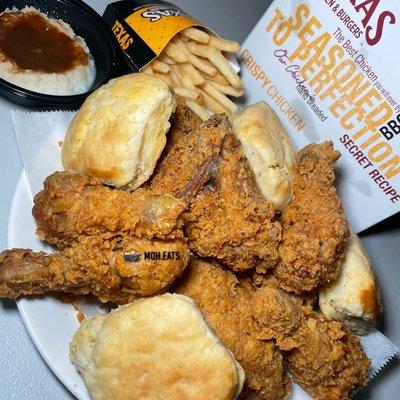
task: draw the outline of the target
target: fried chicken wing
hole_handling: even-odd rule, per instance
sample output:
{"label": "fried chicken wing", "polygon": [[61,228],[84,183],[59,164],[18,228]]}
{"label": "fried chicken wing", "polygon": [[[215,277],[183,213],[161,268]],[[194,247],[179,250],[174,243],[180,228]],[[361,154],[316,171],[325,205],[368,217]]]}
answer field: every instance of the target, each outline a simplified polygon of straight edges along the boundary
{"label": "fried chicken wing", "polygon": [[185,203],[168,195],[157,195],[148,190],[140,189],[132,193],[105,187],[96,180],[64,172],[51,175],[44,183],[44,189],[35,198],[33,213],[39,226],[38,233],[41,238],[62,250],[52,254],[38,253],[21,249],[7,251],[0,254],[0,297],[16,297],[29,294],[40,294],[52,291],[58,291],[79,294],[93,294],[103,301],[111,301],[122,304],[133,300],[138,297],[155,295],[166,290],[183,271],[188,263],[189,253],[187,242],[181,229],[182,223],[181,216],[185,208]]}
{"label": "fried chicken wing", "polygon": [[233,273],[222,269],[217,263],[212,264],[203,260],[192,258],[187,270],[176,289],[177,292],[191,297],[195,302],[224,345],[228,347],[243,367],[246,374],[245,394],[255,399],[275,400],[285,398],[290,390],[290,382],[284,371],[282,356],[271,341],[263,341],[258,339],[259,330],[257,325],[251,316],[250,304],[253,293],[252,285],[243,280],[240,283]]}
{"label": "fried chicken wing", "polygon": [[173,143],[168,147],[157,167],[150,181],[149,188],[153,191],[159,193],[169,194],[179,198],[188,198],[194,195],[197,191],[201,189],[210,178],[211,170],[215,167],[221,148],[224,137],[229,131],[229,123],[226,117],[220,116],[213,116],[207,121],[200,125],[186,131],[189,128],[172,128],[175,130]]}
{"label": "fried chicken wing", "polygon": [[281,231],[280,224],[273,219],[275,215],[273,206],[261,195],[257,187],[252,173],[238,141],[232,132],[226,136],[218,161],[218,165],[213,171],[212,180],[195,197],[191,202],[189,209],[185,214],[185,231],[192,251],[203,257],[213,257],[234,270],[238,271],[255,268],[260,272],[264,272],[268,269],[274,267],[278,260],[278,247]]}
{"label": "fried chicken wing", "polygon": [[279,248],[279,253],[281,260],[274,272],[280,282],[281,287],[288,291],[296,293],[310,292],[321,286],[337,279],[343,258],[345,245],[349,232],[342,205],[334,186],[334,166],[341,153],[334,151],[332,142],[326,142],[322,144],[313,144],[309,145],[299,152],[299,162],[295,170],[294,200],[284,210],[282,216],[282,241]]}
{"label": "fried chicken wing", "polygon": [[283,351],[293,378],[302,386],[317,400],[344,400],[349,399],[356,388],[366,385],[369,365],[370,361],[363,351],[359,339],[339,322],[330,321],[321,314],[313,312],[310,307],[302,307],[292,296],[280,289],[271,286],[259,289],[253,297],[251,307],[255,318],[264,330],[261,336],[268,340],[274,339],[279,347]]}

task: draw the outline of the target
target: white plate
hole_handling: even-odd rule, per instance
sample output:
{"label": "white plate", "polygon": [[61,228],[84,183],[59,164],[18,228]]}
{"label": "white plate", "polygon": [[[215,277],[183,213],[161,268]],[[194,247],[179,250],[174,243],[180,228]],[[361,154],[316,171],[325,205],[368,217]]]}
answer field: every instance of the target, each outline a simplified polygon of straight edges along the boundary
{"label": "white plate", "polygon": [[[79,326],[76,316],[76,312],[71,305],[62,303],[55,298],[49,296],[17,300],[17,305],[26,327],[34,343],[47,364],[66,387],[80,400],[89,400],[89,395],[80,376],[76,371],[69,359],[69,344],[75,332]],[[39,240],[35,234],[36,224],[31,212],[32,204],[29,193],[29,188],[24,171],[18,182],[14,195],[9,217],[7,235],[7,248],[31,248],[35,250],[51,251],[49,247]],[[85,307],[85,314],[96,312],[105,313],[100,308],[93,306],[91,310]]]}

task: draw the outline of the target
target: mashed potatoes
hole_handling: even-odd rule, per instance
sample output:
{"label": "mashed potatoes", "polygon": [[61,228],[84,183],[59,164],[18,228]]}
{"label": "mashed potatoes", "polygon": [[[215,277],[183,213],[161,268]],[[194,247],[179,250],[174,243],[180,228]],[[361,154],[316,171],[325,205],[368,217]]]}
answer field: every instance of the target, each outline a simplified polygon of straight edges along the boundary
{"label": "mashed potatoes", "polygon": [[96,70],[93,58],[83,38],[76,36],[70,25],[61,20],[52,19],[33,7],[26,7],[21,10],[9,9],[0,14],[0,78],[23,88],[44,94],[59,95],[73,95],[90,91],[96,76]]}

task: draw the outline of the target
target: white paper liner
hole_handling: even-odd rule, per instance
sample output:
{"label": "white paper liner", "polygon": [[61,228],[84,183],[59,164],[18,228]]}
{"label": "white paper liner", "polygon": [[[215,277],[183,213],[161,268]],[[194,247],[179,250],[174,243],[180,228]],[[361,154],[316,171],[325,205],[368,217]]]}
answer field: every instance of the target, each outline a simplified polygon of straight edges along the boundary
{"label": "white paper liner", "polygon": [[[39,112],[31,113],[27,112],[13,111],[12,116],[16,136],[31,192],[34,195],[43,188],[43,180],[53,172],[63,170],[61,159],[61,148],[58,142],[63,141],[69,124],[75,113],[59,111],[55,112]],[[371,366],[369,372],[370,380],[385,367],[384,366],[399,352],[399,348],[381,333],[376,330],[365,336],[360,338],[365,352],[371,359]],[[289,400],[309,400],[312,398],[304,392],[298,385],[293,384],[292,393]]]}
{"label": "white paper liner", "polygon": [[27,177],[32,197],[42,189],[44,179],[52,173],[56,171],[61,171],[64,169],[61,162],[61,143],[64,139],[68,126],[73,117],[76,112],[65,112],[61,111],[53,112],[30,112],[12,111],[11,113],[14,126],[14,130]]}

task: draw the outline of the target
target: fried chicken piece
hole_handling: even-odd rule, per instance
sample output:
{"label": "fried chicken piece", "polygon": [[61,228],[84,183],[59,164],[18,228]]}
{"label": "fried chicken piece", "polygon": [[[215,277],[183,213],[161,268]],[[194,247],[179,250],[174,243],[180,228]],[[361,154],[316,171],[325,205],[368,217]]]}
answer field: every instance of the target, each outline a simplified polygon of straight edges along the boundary
{"label": "fried chicken piece", "polygon": [[[97,297],[103,302],[113,302],[119,304],[126,304],[140,297],[152,296],[166,291],[172,282],[181,275],[188,262],[189,252],[184,240],[137,239],[133,238],[122,242],[115,239],[107,241],[96,237],[81,237],[79,241],[59,252],[48,254],[42,252],[36,253],[31,250],[18,249],[8,250],[0,253],[0,297],[16,298],[23,295],[39,295],[51,292],[60,292],[85,295],[91,294]],[[146,252],[169,252],[170,259],[162,260],[146,258]]]}
{"label": "fried chicken piece", "polygon": [[44,183],[44,189],[36,195],[34,201],[33,214],[38,225],[38,236],[59,248],[63,248],[78,240],[81,235],[94,236],[102,236],[105,240],[115,236],[125,237],[169,239],[175,237],[182,237],[181,227],[182,223],[180,217],[186,206],[184,202],[167,195],[157,195],[148,190],[139,189],[132,193],[116,189],[111,189],[101,184],[99,180],[65,172],[56,172],[48,177]]}
{"label": "fried chicken piece", "polygon": [[172,116],[170,121],[171,127],[168,132],[167,143],[165,149],[164,154],[167,154],[174,145],[182,139],[182,136],[184,136],[193,130],[199,128],[202,123],[201,119],[185,105],[185,101],[180,96],[177,100],[177,106]]}
{"label": "fried chicken piece", "polygon": [[226,116],[216,115],[205,122],[186,133],[182,132],[180,127],[180,133],[175,133],[174,143],[170,145],[167,152],[165,152],[154,173],[149,184],[149,188],[153,191],[157,193],[169,194],[179,198],[189,198],[205,185],[210,178],[211,170],[215,167],[221,148],[224,137],[229,132],[230,126]]}
{"label": "fried chicken piece", "polygon": [[274,272],[280,282],[281,287],[288,291],[299,294],[316,290],[320,286],[335,280],[339,274],[344,255],[345,244],[349,235],[349,231],[342,205],[334,186],[334,166],[341,153],[334,151],[332,142],[326,142],[322,144],[311,144],[299,152],[299,162],[295,170],[294,199],[284,210],[282,216],[282,241],[279,248],[279,253],[281,260]]}
{"label": "fried chicken piece", "polygon": [[253,293],[252,285],[244,281],[239,282],[233,273],[223,269],[216,263],[212,264],[200,259],[192,258],[186,272],[176,288],[177,292],[188,296],[192,298],[225,346],[229,348],[245,370],[246,376],[245,393],[255,399],[275,400],[284,398],[290,392],[290,381],[285,373],[281,354],[275,347],[272,341],[264,341],[257,339],[260,332],[256,323],[252,318],[250,304]]}
{"label": "fried chicken piece", "polygon": [[339,322],[330,321],[321,314],[312,311],[310,307],[302,307],[287,293],[277,288],[271,286],[259,289],[253,297],[251,307],[254,316],[258,322],[264,329],[262,336],[267,340],[274,339],[279,347],[283,351],[290,371],[294,379],[317,400],[342,400],[349,399],[356,388],[366,385],[370,361],[363,351],[359,339]]}
{"label": "fried chicken piece", "polygon": [[[256,290],[264,287],[268,287],[273,286],[271,287],[279,288],[279,281],[275,276],[272,271],[270,273],[264,274],[256,273],[258,272],[252,270],[249,277],[255,289]],[[310,306],[312,309],[318,300],[318,291],[313,292],[309,292],[298,295],[291,293],[291,297],[293,301],[296,301],[299,306]]]}
{"label": "fried chicken piece", "polygon": [[139,189],[132,193],[103,186],[96,180],[64,172],[51,175],[44,183],[44,189],[35,198],[33,213],[39,226],[38,233],[41,238],[61,249],[59,253],[48,254],[19,249],[7,251],[0,254],[0,297],[14,297],[31,294],[41,294],[51,291],[58,291],[79,294],[92,294],[104,301],[111,301],[122,304],[133,300],[138,297],[155,295],[164,291],[180,276],[188,263],[189,253],[187,242],[181,229],[182,223],[181,216],[185,208],[185,203],[168,195],[157,195],[148,190]]}
{"label": "fried chicken piece", "polygon": [[213,257],[232,269],[238,271],[255,268],[260,272],[264,272],[268,269],[274,267],[278,260],[278,244],[280,240],[281,232],[280,224],[273,219],[275,215],[273,206],[260,194],[245,156],[236,137],[231,131],[226,137],[220,154],[217,167],[213,172],[213,176],[209,184],[192,200],[188,212],[184,214],[185,226],[185,232],[188,238],[191,250],[202,257]]}

